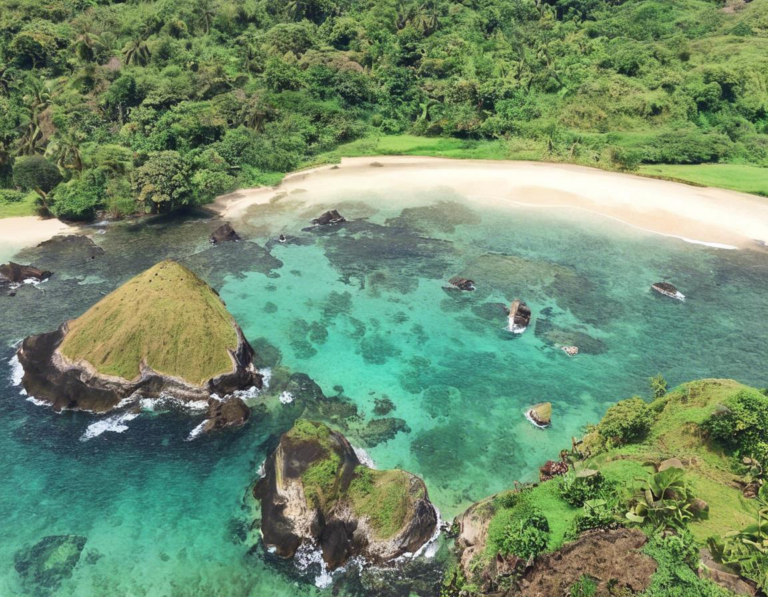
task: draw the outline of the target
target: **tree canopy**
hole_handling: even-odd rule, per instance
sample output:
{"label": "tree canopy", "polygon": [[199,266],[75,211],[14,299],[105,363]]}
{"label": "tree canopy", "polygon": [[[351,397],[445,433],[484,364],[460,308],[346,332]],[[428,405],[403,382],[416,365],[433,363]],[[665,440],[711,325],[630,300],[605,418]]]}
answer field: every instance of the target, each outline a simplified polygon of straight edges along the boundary
{"label": "tree canopy", "polygon": [[[478,139],[522,140],[540,149],[541,157],[629,169],[643,163],[695,163],[725,161],[768,166],[768,1],[718,0],[315,0],[151,0],[127,3],[108,0],[5,1],[0,18],[0,185],[12,189],[14,161],[43,155],[59,169],[63,184],[51,190],[49,202],[65,201],[67,218],[90,217],[99,210],[157,210],[209,201],[217,193],[270,180],[352,139],[398,133]],[[120,209],[104,189],[121,187]],[[133,206],[125,200],[126,185],[133,189]]]}

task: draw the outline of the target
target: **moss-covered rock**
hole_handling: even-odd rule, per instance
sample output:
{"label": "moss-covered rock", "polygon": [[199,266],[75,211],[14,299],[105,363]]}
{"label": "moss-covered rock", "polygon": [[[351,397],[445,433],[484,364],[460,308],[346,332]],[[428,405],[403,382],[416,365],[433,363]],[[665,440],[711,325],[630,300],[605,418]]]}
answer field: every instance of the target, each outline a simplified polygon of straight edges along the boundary
{"label": "moss-covered rock", "polygon": [[437,526],[437,513],[429,501],[426,487],[420,478],[401,470],[381,471],[370,469],[361,464],[349,442],[341,435],[323,424],[299,419],[291,430],[283,435],[277,449],[265,463],[265,474],[254,487],[254,496],[262,502],[262,532],[265,543],[284,558],[291,558],[302,544],[317,545],[329,569],[338,568],[350,558],[359,555],[374,563],[384,563],[407,552],[415,552],[431,538]]}

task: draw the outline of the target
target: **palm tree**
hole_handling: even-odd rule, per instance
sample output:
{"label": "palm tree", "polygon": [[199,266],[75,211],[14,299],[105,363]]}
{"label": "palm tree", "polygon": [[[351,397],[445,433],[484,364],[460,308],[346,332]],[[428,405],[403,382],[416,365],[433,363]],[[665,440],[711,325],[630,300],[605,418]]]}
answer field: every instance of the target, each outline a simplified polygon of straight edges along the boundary
{"label": "palm tree", "polygon": [[430,35],[440,28],[440,16],[438,8],[434,0],[427,0],[418,7],[414,20],[414,25],[426,36]]}
{"label": "palm tree", "polygon": [[74,44],[75,53],[80,60],[86,62],[90,62],[94,61],[98,53],[105,49],[105,45],[99,36],[87,31],[83,31],[77,38]]}
{"label": "palm tree", "polygon": [[83,168],[83,163],[79,145],[79,139],[70,131],[66,131],[58,134],[50,144],[46,153],[47,153],[56,159],[56,163],[60,169],[68,169],[81,172]]}
{"label": "palm tree", "polygon": [[27,124],[22,135],[18,141],[17,152],[19,155],[28,156],[42,154],[44,149],[44,135],[39,123],[39,121],[36,114]]}
{"label": "palm tree", "polygon": [[4,95],[9,93],[11,86],[13,82],[13,71],[5,64],[0,62],[0,95]]}
{"label": "palm tree", "polygon": [[43,111],[50,105],[51,95],[49,84],[41,79],[37,78],[30,78],[27,82],[25,89],[25,93],[23,100],[26,106],[31,113],[36,115]]}
{"label": "palm tree", "polygon": [[142,39],[136,39],[127,43],[123,50],[123,55],[126,65],[133,66],[143,66],[147,64],[151,58],[151,52],[146,42]]}
{"label": "palm tree", "polygon": [[198,8],[200,16],[200,22],[202,23],[205,34],[209,33],[212,22],[216,15],[218,7],[219,8],[217,0],[198,0]]}
{"label": "palm tree", "polygon": [[240,117],[242,124],[258,132],[263,132],[264,125],[274,114],[273,108],[264,102],[260,96],[254,94],[250,99],[243,107],[240,112]]}

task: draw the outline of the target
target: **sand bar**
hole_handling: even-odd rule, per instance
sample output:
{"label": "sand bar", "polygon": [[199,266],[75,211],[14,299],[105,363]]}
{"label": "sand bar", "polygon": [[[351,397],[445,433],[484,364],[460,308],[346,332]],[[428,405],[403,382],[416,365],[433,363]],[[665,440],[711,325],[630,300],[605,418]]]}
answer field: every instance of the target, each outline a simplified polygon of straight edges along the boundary
{"label": "sand bar", "polygon": [[435,158],[381,156],[383,157],[344,158],[339,166],[325,166],[288,175],[279,187],[241,190],[218,198],[213,207],[226,218],[237,218],[251,205],[268,202],[278,194],[302,189],[310,192],[302,196],[302,201],[322,200],[330,194],[369,190],[396,192],[398,188],[427,191],[441,188],[450,189],[480,204],[499,207],[520,205],[526,207],[559,210],[586,210],[617,221],[617,225],[627,225],[648,231],[723,248],[756,247],[755,241],[768,242],[768,200],[754,195],[707,187],[700,187],[579,166],[530,162],[458,160]]}

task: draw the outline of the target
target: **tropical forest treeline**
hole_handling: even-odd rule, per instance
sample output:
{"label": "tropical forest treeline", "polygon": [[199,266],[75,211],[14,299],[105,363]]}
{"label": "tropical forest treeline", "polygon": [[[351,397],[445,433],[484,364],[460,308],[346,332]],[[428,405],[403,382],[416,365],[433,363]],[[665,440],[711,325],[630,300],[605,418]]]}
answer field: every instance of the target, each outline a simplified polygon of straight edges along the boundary
{"label": "tropical forest treeline", "polygon": [[41,209],[63,218],[86,219],[103,210],[112,215],[163,211],[205,202],[233,188],[278,180],[280,174],[317,160],[342,143],[365,137],[406,132],[420,135],[499,139],[540,148],[544,159],[561,159],[631,170],[640,163],[697,163],[723,161],[768,165],[768,0],[315,0],[0,0],[0,202],[16,202],[35,192]]}

